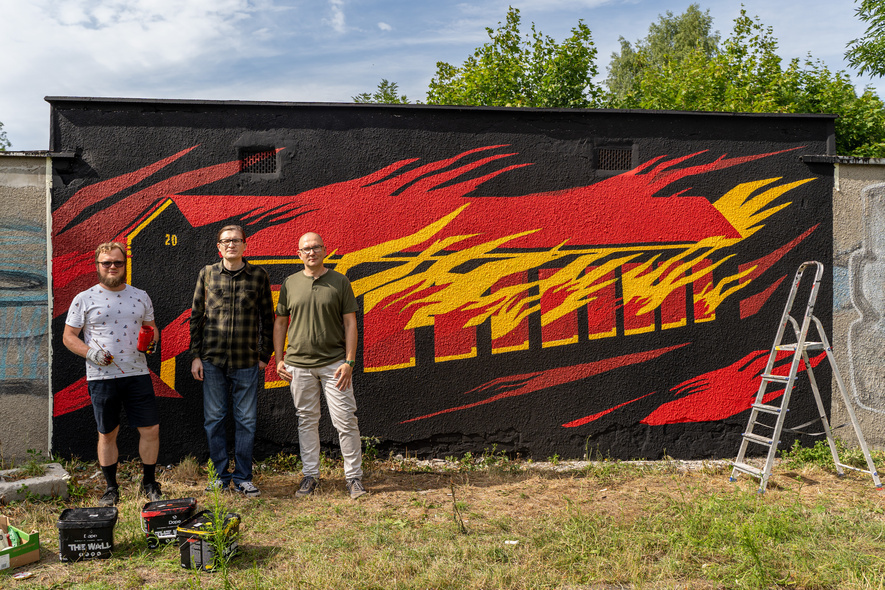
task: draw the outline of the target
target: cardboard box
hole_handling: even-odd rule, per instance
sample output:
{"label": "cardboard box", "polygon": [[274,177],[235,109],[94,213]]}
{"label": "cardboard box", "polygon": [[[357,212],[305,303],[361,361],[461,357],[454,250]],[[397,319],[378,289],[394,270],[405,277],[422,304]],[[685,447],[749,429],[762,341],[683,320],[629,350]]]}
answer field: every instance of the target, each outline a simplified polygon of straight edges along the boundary
{"label": "cardboard box", "polygon": [[0,515],[0,532],[6,534],[11,528],[19,535],[20,545],[0,550],[0,570],[4,570],[10,568],[16,568],[34,562],[39,561],[40,557],[39,544],[39,535],[37,531],[27,533],[9,524],[9,520],[5,515]]}

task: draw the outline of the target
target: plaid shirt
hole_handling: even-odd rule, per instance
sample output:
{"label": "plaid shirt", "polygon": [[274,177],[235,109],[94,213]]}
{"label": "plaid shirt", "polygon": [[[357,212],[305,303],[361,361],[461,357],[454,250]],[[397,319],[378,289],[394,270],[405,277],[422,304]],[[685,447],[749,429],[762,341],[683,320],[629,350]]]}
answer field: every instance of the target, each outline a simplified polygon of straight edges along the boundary
{"label": "plaid shirt", "polygon": [[268,274],[264,269],[246,262],[244,268],[234,274],[223,270],[220,262],[202,268],[197,282],[193,300],[190,321],[190,350],[193,355],[218,366],[234,370],[255,366],[259,361],[268,362],[273,352],[272,340],[274,317],[272,296]]}

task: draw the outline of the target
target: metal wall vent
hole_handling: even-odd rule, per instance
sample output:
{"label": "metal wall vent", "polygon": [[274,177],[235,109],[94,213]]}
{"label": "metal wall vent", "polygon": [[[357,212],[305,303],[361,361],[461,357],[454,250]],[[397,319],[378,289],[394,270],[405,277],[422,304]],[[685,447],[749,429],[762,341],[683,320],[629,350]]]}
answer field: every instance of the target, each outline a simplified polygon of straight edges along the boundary
{"label": "metal wall vent", "polygon": [[243,149],[240,155],[240,174],[273,174],[278,173],[276,153],[274,149]]}
{"label": "metal wall vent", "polygon": [[633,152],[632,148],[597,148],[597,170],[608,171],[627,171],[633,169]]}

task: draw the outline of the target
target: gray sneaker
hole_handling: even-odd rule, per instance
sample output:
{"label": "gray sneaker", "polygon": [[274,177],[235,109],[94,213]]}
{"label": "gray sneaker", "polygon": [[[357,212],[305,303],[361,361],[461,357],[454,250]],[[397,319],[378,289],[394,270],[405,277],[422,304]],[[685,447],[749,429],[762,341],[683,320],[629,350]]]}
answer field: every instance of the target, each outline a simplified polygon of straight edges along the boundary
{"label": "gray sneaker", "polygon": [[223,492],[228,490],[229,486],[224,482],[219,479],[210,480],[205,488],[205,492],[210,493],[217,489]]}
{"label": "gray sneaker", "polygon": [[141,487],[141,493],[151,502],[155,502],[163,500],[162,493],[159,484],[155,482],[150,483],[146,484],[143,483]]}
{"label": "gray sneaker", "polygon": [[299,498],[308,496],[314,494],[319,483],[317,479],[311,476],[305,476],[302,480],[295,494],[295,497]]}
{"label": "gray sneaker", "polygon": [[110,507],[115,506],[118,502],[120,497],[118,487],[108,487],[103,494],[100,499],[98,505],[101,507]]}
{"label": "gray sneaker", "polygon": [[369,493],[364,487],[360,478],[353,478],[353,479],[347,480],[346,484],[350,494],[351,499],[355,500]]}
{"label": "gray sneaker", "polygon": [[261,494],[260,490],[250,481],[243,481],[238,483],[234,482],[232,488],[236,491],[248,497],[252,498],[259,497]]}

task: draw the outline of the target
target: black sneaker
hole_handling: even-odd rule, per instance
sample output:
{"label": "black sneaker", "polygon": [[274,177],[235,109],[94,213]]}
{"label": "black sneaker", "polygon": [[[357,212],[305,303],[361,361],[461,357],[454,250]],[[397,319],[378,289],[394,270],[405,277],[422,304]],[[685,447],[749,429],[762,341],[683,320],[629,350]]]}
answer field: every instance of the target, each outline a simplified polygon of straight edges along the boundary
{"label": "black sneaker", "polygon": [[238,483],[234,482],[232,488],[236,491],[242,494],[247,497],[254,498],[259,497],[261,494],[260,490],[250,481],[243,481]]}
{"label": "black sneaker", "polygon": [[119,501],[120,496],[119,494],[118,487],[108,487],[100,498],[99,503],[99,507],[111,507],[116,505]]}
{"label": "black sneaker", "polygon": [[319,483],[317,479],[311,476],[305,476],[302,480],[295,494],[295,497],[305,497],[314,494]]}
{"label": "black sneaker", "polygon": [[151,483],[145,484],[143,483],[141,487],[141,493],[148,498],[149,502],[155,502],[163,500],[162,493],[159,485],[156,481]]}
{"label": "black sneaker", "polygon": [[353,478],[353,479],[347,480],[346,484],[350,494],[351,499],[355,500],[369,493],[364,487],[360,478]]}

